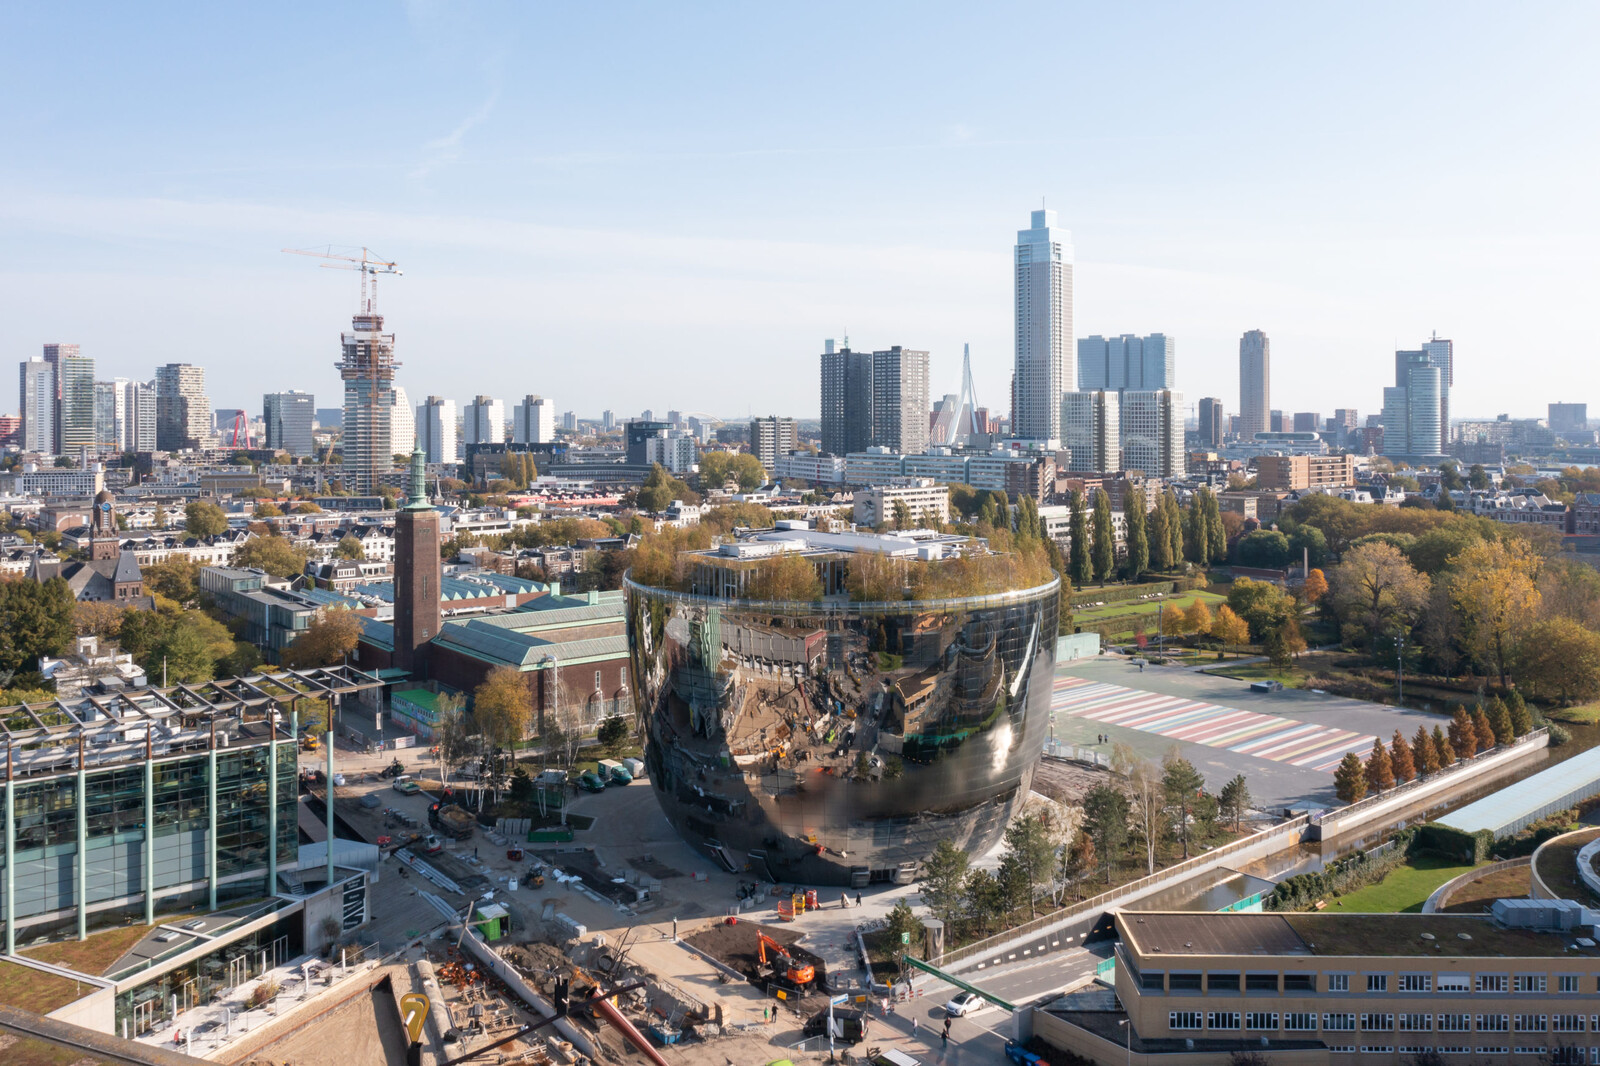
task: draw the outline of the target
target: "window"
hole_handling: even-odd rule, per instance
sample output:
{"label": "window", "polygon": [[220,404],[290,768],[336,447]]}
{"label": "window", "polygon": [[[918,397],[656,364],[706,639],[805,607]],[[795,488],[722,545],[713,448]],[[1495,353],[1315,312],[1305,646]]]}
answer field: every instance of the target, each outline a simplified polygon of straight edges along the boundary
{"label": "window", "polygon": [[1160,993],[1164,990],[1164,971],[1143,971],[1140,975],[1140,988],[1144,991]]}
{"label": "window", "polygon": [[1169,979],[1169,991],[1202,991],[1202,975],[1197,972],[1172,972]]}
{"label": "window", "polygon": [[1393,1014],[1374,1012],[1372,1013],[1362,1013],[1361,1018],[1361,1030],[1366,1031],[1391,1031],[1394,1027]]}
{"label": "window", "polygon": [[1431,1048],[1420,1046],[1400,1046],[1397,1051],[1403,1055],[1416,1055],[1423,1054],[1431,1050]]}
{"label": "window", "polygon": [[1283,1014],[1283,1027],[1285,1031],[1305,1032],[1310,1031],[1314,1032],[1317,1028],[1317,1017],[1315,1013],[1292,1012]]}
{"label": "window", "polygon": [[1470,977],[1466,974],[1441,974],[1437,975],[1435,988],[1439,993],[1468,993],[1471,989]]}
{"label": "window", "polygon": [[1476,980],[1476,991],[1480,993],[1505,993],[1508,988],[1508,976],[1503,974],[1478,974]]}
{"label": "window", "polygon": [[1477,1015],[1477,1029],[1481,1032],[1509,1032],[1509,1017],[1503,1014],[1495,1015]]}
{"label": "window", "polygon": [[1245,978],[1245,992],[1264,992],[1277,993],[1279,988],[1279,977],[1277,973],[1246,973]]}
{"label": "window", "polygon": [[1207,993],[1239,993],[1240,975],[1236,972],[1208,972],[1207,977]]}
{"label": "window", "polygon": [[1303,973],[1285,973],[1283,977],[1283,992],[1288,993],[1300,992],[1314,994],[1316,990],[1315,983],[1315,974]]}
{"label": "window", "polygon": [[1399,1027],[1401,1031],[1410,1032],[1432,1032],[1432,1015],[1424,1013],[1402,1013],[1399,1017]]}
{"label": "window", "polygon": [[1240,1026],[1240,1016],[1239,1012],[1219,1011],[1208,1012],[1207,1019],[1207,1030],[1238,1030]]}
{"label": "window", "polygon": [[1353,1054],[1356,1050],[1356,1046],[1346,1045],[1329,1045],[1328,1052],[1336,1054]]}
{"label": "window", "polygon": [[1201,1012],[1189,1011],[1169,1012],[1169,1028],[1173,1030],[1201,1030]]}
{"label": "window", "polygon": [[1551,1016],[1551,1032],[1576,1033],[1585,1031],[1585,1016],[1576,1014],[1563,1014]]}
{"label": "window", "polygon": [[1517,993],[1544,993],[1546,989],[1546,975],[1533,975],[1519,974],[1514,977],[1513,990]]}
{"label": "window", "polygon": [[602,673],[599,669],[594,672],[594,691],[602,691]]}
{"label": "window", "polygon": [[1547,1019],[1545,1015],[1519,1014],[1513,1017],[1513,1029],[1517,1032],[1547,1032]]}
{"label": "window", "polygon": [[1366,974],[1366,985],[1368,993],[1386,993],[1388,990],[1388,974]]}
{"label": "window", "polygon": [[1363,1054],[1392,1054],[1394,1050],[1393,1046],[1371,1046],[1365,1045],[1360,1048]]}
{"label": "window", "polygon": [[1329,992],[1339,992],[1341,993],[1350,991],[1350,974],[1329,974],[1327,979]]}
{"label": "window", "polygon": [[1245,1016],[1245,1026],[1246,1030],[1269,1031],[1274,1031],[1278,1029],[1278,1014],[1271,1012],[1247,1012]]}
{"label": "window", "polygon": [[1330,1014],[1323,1014],[1323,1029],[1329,1031],[1354,1031],[1356,1027],[1356,1016],[1350,1013],[1340,1014]]}
{"label": "window", "polygon": [[1565,974],[1558,977],[1558,991],[1561,993],[1577,993],[1580,991],[1579,984],[1580,979],[1578,975]]}
{"label": "window", "polygon": [[1432,983],[1432,975],[1423,973],[1409,973],[1400,975],[1399,991],[1411,993],[1423,993],[1431,991]]}
{"label": "window", "polygon": [[1471,1016],[1466,1014],[1442,1013],[1437,1016],[1437,1029],[1442,1032],[1467,1032],[1471,1030]]}

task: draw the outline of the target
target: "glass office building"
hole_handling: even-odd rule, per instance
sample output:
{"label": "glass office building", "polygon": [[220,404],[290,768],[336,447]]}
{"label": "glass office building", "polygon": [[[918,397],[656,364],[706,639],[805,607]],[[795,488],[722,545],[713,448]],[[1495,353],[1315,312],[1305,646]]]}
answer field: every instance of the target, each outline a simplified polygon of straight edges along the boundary
{"label": "glass office building", "polygon": [[[843,587],[855,553],[900,554],[902,550],[865,534],[807,534],[802,553],[823,580],[824,598],[813,602],[768,602],[740,598],[732,583],[747,569],[732,544],[695,559],[701,571],[684,592],[627,581],[630,656],[636,702],[647,732],[646,760],[652,785],[670,821],[691,843],[725,868],[775,881],[860,886],[875,882],[910,883],[941,839],[977,855],[998,843],[1008,821],[1026,797],[1048,727],[1058,616],[1060,581],[965,598],[851,602]],[[910,561],[926,560],[930,549],[905,536]],[[763,531],[775,540],[799,531]]]}

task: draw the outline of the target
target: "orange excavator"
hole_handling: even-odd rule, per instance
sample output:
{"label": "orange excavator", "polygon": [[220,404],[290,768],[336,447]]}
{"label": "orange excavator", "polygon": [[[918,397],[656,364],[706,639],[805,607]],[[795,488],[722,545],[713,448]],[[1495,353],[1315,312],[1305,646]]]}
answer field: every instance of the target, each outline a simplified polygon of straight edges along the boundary
{"label": "orange excavator", "polygon": [[[796,961],[786,948],[767,934],[758,931],[758,957],[763,967],[770,967],[772,972],[768,980],[769,985],[793,991],[803,991],[815,980],[815,970],[812,965]],[[771,954],[770,961],[768,954],[770,948]]]}

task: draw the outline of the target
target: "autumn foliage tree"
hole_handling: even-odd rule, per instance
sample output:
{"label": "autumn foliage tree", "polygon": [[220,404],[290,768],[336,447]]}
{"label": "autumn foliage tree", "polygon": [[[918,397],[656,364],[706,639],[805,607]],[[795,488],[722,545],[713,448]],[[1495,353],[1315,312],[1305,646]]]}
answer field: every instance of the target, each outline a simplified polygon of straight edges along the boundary
{"label": "autumn foliage tree", "polygon": [[1211,629],[1213,621],[1212,613],[1204,600],[1196,598],[1192,604],[1183,612],[1186,632],[1198,634],[1205,634]]}
{"label": "autumn foliage tree", "polygon": [[1394,776],[1398,783],[1407,783],[1418,775],[1411,747],[1398,728],[1393,734],[1390,749],[1391,765]]}
{"label": "autumn foliage tree", "polygon": [[520,671],[510,666],[496,666],[474,692],[472,717],[482,735],[496,746],[511,747],[529,733],[532,723],[532,705],[531,696]]}
{"label": "autumn foliage tree", "polygon": [[1433,727],[1432,736],[1433,745],[1438,755],[1441,767],[1449,767],[1457,761],[1457,754],[1441,727],[1437,724]]}
{"label": "autumn foliage tree", "polygon": [[1369,791],[1376,793],[1395,787],[1395,778],[1389,753],[1380,740],[1375,737],[1373,745],[1364,769]]}
{"label": "autumn foliage tree", "polygon": [[1412,744],[1414,763],[1420,775],[1425,776],[1438,772],[1441,768],[1439,756],[1425,725],[1420,725],[1412,740]]}
{"label": "autumn foliage tree", "polygon": [[289,646],[284,655],[284,663],[292,668],[301,669],[328,666],[339,662],[357,647],[362,630],[359,619],[352,611],[342,608],[326,608],[318,613],[305,631]]}
{"label": "autumn foliage tree", "polygon": [[810,562],[800,556],[786,554],[759,564],[749,580],[746,591],[750,599],[772,601],[812,601],[822,599],[823,589],[815,569]]}
{"label": "autumn foliage tree", "polygon": [[1477,750],[1483,752],[1495,747],[1497,743],[1493,729],[1486,713],[1482,707],[1478,707],[1471,711],[1477,743]]}
{"label": "autumn foliage tree", "polygon": [[1234,612],[1228,605],[1224,604],[1217,611],[1210,629],[1210,635],[1222,644],[1236,646],[1249,644],[1249,631],[1247,623]]}
{"label": "autumn foliage tree", "polygon": [[1461,621],[1466,643],[1478,665],[1498,676],[1502,687],[1506,684],[1519,638],[1533,622],[1542,599],[1538,584],[1542,560],[1525,540],[1478,541],[1451,559],[1450,600]]}
{"label": "autumn foliage tree", "polygon": [[1448,736],[1453,750],[1460,759],[1469,759],[1475,756],[1477,749],[1477,734],[1475,726],[1464,707],[1458,705],[1452,717],[1448,731]]}
{"label": "autumn foliage tree", "polygon": [[1302,591],[1307,603],[1314,605],[1319,602],[1328,591],[1328,584],[1323,571],[1314,567],[1309,573],[1302,587]]}

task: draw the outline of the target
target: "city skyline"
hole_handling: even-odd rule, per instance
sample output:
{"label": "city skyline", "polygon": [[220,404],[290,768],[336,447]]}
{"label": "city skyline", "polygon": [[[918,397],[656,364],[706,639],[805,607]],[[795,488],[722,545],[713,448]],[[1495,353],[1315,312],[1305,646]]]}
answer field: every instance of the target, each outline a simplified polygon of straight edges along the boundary
{"label": "city skyline", "polygon": [[[778,57],[735,46],[774,27],[642,15],[633,34],[605,46],[631,72],[617,84],[556,109],[548,101],[595,57],[593,14],[418,7],[367,18],[332,10],[293,30],[247,12],[219,21],[104,10],[86,21],[47,10],[9,12],[5,71],[17,163],[0,186],[9,262],[0,345],[20,361],[56,337],[78,342],[106,376],[140,377],[169,360],[207,365],[216,398],[252,410],[263,393],[293,388],[333,396],[325,339],[355,304],[355,286],[307,272],[278,248],[368,243],[409,270],[386,289],[385,311],[408,356],[400,379],[411,395],[446,394],[465,352],[510,349],[534,363],[570,366],[556,403],[586,414],[679,405],[742,418],[811,393],[803,364],[819,338],[852,332],[928,350],[934,395],[958,389],[962,343],[970,341],[979,403],[1004,411],[1014,344],[1007,256],[1019,211],[1045,203],[1075,235],[1077,333],[1165,331],[1183,341],[1186,394],[1218,393],[1240,331],[1261,327],[1278,349],[1275,390],[1284,409],[1316,407],[1318,368],[1337,358],[1363,386],[1341,402],[1376,410],[1393,350],[1435,329],[1459,342],[1463,368],[1451,405],[1457,417],[1537,413],[1551,398],[1537,381],[1494,382],[1493,368],[1520,345],[1529,322],[1581,336],[1584,295],[1594,287],[1595,208],[1576,188],[1594,139],[1529,100],[1595,98],[1564,54],[1598,18],[1593,8],[1567,5],[1443,25],[1428,7],[1384,14],[1385,33],[1340,26],[1308,37],[1295,12],[1264,21],[1174,11],[1153,28],[1135,14],[1042,12],[1037,29],[1110,44],[1136,33],[1153,60],[1137,94],[1107,94],[1112,48],[1089,47],[1068,88],[1092,106],[1062,109],[1045,72],[1009,72],[1006,21],[933,8],[910,28],[886,11],[854,16],[866,41],[909,33],[933,64],[960,72],[946,86],[823,86],[791,58],[826,51],[830,19],[762,15],[785,25]],[[722,79],[688,78],[653,45],[662,35],[736,63],[749,91],[715,109]],[[354,91],[363,76],[324,61],[356,33],[387,58],[386,92]],[[485,364],[457,401],[479,391],[517,397],[533,388],[508,364]],[[795,158],[862,154],[903,174],[879,183],[858,167],[793,167]],[[1452,77],[1441,80],[1405,60],[1410,41],[1452,50]],[[713,371],[696,404],[661,368],[693,357]],[[196,62],[217,92],[190,94],[176,73]],[[1422,192],[1410,172],[1430,156],[1451,161]],[[783,354],[752,377],[738,374],[751,348]],[[1326,93],[1328,72],[1364,71],[1342,94]],[[1239,169],[1236,158],[1267,135],[1259,168]],[[1233,55],[1251,56],[1251,77],[1219,75]],[[331,76],[287,77],[281,55]],[[210,337],[226,333],[238,353],[215,359]],[[1185,178],[1173,182],[1153,161],[1177,157]],[[1575,375],[1589,356],[1579,349],[1555,369]],[[354,109],[374,133],[350,144]],[[193,57],[232,53],[226,69]]]}

